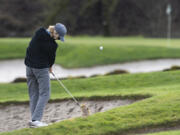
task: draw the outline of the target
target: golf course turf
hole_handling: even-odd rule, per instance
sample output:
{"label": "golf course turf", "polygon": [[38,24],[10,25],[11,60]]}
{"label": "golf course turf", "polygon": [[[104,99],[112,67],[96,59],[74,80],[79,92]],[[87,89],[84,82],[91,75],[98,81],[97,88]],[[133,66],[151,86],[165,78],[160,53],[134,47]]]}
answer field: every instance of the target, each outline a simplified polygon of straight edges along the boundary
{"label": "golf course turf", "polygon": [[[171,71],[169,72],[160,72],[141,74],[136,74],[116,75],[110,76],[81,79],[63,80],[64,84],[72,91],[73,95],[80,98],[81,96],[85,99],[94,98],[92,99],[115,98],[134,98],[143,97],[147,99],[145,99],[130,105],[117,108],[111,110],[103,113],[99,113],[90,116],[86,118],[77,118],[72,121],[68,120],[52,125],[48,127],[36,129],[24,129],[10,133],[2,133],[2,135],[6,135],[10,134],[17,135],[29,135],[33,134],[42,135],[54,134],[61,135],[69,134],[84,135],[114,135],[131,133],[141,129],[147,128],[151,128],[165,126],[174,126],[180,124],[180,110],[178,106],[180,105],[180,83],[179,85],[180,77],[180,71]],[[3,94],[0,99],[4,102],[13,100],[20,101],[27,101],[28,99],[26,95],[26,83],[17,83],[15,84],[1,84],[0,86],[5,89],[0,89],[3,93],[10,96],[3,99]],[[59,99],[70,98],[63,90],[63,89],[57,86],[57,82],[52,81],[52,92],[51,99]]]}
{"label": "golf course turf", "polygon": [[[92,78],[63,80],[63,82],[78,100],[83,99],[94,99],[92,100],[121,98],[122,99],[144,99],[142,100],[127,106],[120,107],[101,113],[97,113],[86,118],[78,118],[71,120],[66,120],[43,128],[31,129],[24,129],[7,133],[1,133],[0,135],[125,135],[142,132],[145,129],[149,129],[165,127],[173,127],[180,124],[180,71],[169,71],[167,72],[157,72],[151,73],[131,74],[115,75],[94,77]],[[72,68],[76,67],[93,66],[99,64],[109,64],[113,63],[146,59],[169,58],[180,58],[180,49],[178,45],[179,40],[172,41],[173,47],[166,46],[165,41],[161,39],[127,38],[113,38],[107,39],[99,37],[92,38],[92,42],[88,37],[76,38],[68,37],[66,45],[60,44],[57,54],[56,64],[61,64],[65,67]],[[27,88],[26,83],[16,83],[12,84],[0,84],[0,104],[5,105],[11,103],[28,102]],[[22,39],[24,40],[16,39],[0,39],[0,49],[10,52],[7,56],[0,56],[0,59],[24,58],[24,51],[28,39]],[[52,89],[51,100],[65,100],[70,98],[58,84],[56,81],[52,81]],[[164,135],[178,135],[179,131],[167,132]],[[104,47],[103,51],[98,50],[98,46],[103,45]],[[16,43],[11,52],[11,42],[13,43]],[[153,135],[163,135],[160,132]],[[2,55],[6,55],[6,53],[2,51]],[[110,46],[109,43],[113,43]],[[17,52],[13,52],[17,49]]]}
{"label": "golf course turf", "polygon": [[148,135],[179,135],[180,133],[180,131],[169,131],[165,132],[155,133],[149,134],[145,134]]}
{"label": "golf course turf", "polygon": [[[180,58],[180,48],[179,46],[180,40],[175,40],[175,39],[171,41],[172,45],[167,47],[165,39],[151,39],[138,37],[134,38],[115,38],[93,37],[67,37],[65,43],[61,43],[60,41],[56,41],[59,45],[56,55],[56,64],[59,64],[64,67],[69,68],[89,67],[99,65],[113,64],[123,62],[143,60],[147,59],[170,58]],[[0,60],[11,59],[24,58],[27,46],[30,40],[29,38],[0,38]],[[103,46],[104,48],[103,50],[99,50],[99,46]]]}

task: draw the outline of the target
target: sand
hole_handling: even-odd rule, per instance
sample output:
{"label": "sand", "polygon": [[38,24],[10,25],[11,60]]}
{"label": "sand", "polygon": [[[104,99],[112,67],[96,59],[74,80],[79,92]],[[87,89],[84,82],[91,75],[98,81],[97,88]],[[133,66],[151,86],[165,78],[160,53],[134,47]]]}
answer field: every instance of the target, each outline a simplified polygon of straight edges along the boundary
{"label": "sand", "polygon": [[[0,128],[0,132],[4,132],[11,131],[24,128],[28,128],[28,123],[30,119],[30,114],[29,105],[27,104],[15,105],[17,104],[11,104],[9,105],[0,105]],[[73,101],[69,100],[67,101],[61,101],[52,103],[48,103],[45,109],[44,114],[42,121],[47,123],[50,124],[64,120],[71,119],[69,118],[81,117],[82,115],[81,110]],[[98,112],[104,112],[113,108],[121,106],[130,104],[136,101],[132,100],[109,100],[107,101],[83,101],[79,102],[82,104],[83,103],[84,104],[90,109],[91,115]]]}
{"label": "sand", "polygon": [[[53,66],[53,70],[57,77],[60,78],[76,77],[80,76],[87,77],[98,75],[102,75],[118,70],[126,71],[130,73],[140,73],[149,72],[160,71],[171,68],[173,66],[180,66],[180,59],[160,59],[156,60],[146,60],[130,62],[122,63],[118,64],[114,64],[98,66],[86,68],[80,68],[66,69],[56,64]],[[0,82],[1,82],[5,83],[12,82],[17,78],[25,78],[26,76],[24,61],[25,60],[19,59],[15,59],[17,60],[6,60],[0,61],[0,75],[1,73]],[[51,76],[52,79],[55,79],[53,78],[55,77]]]}

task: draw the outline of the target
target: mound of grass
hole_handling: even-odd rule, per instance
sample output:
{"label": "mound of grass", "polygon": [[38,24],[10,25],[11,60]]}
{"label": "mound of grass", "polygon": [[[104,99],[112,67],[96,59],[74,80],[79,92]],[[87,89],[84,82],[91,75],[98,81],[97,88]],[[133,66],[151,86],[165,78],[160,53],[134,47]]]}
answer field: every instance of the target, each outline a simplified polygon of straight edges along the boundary
{"label": "mound of grass", "polygon": [[[73,120],[66,120],[62,122],[54,124],[50,126],[44,128],[32,129],[24,129],[8,133],[2,133],[2,135],[59,135],[113,135],[126,134],[134,132],[134,131],[146,128],[151,128],[165,126],[171,126],[176,125],[180,123],[180,83],[179,85],[180,77],[180,71],[171,71],[167,72],[160,72],[141,74],[129,74],[97,77],[93,78],[67,80],[63,80],[63,83],[70,89],[74,96],[78,98],[82,98],[87,99],[105,98],[109,97],[114,98],[120,97],[123,98],[127,98],[150,97],[148,98],[130,105],[117,108],[111,110],[103,113],[98,113],[90,116],[86,118],[77,118]],[[0,84],[0,91],[3,95],[0,95],[0,103],[11,101],[28,101],[26,83],[17,83],[15,84]],[[61,99],[70,98],[58,84],[56,81],[52,81],[52,94],[51,99]]]}
{"label": "mound of grass", "polygon": [[[59,45],[57,52],[56,63],[62,65],[63,67],[70,68],[87,67],[99,65],[111,64],[130,61],[149,59],[168,58],[180,58],[180,49],[178,45],[180,42],[180,40],[175,40],[177,39],[172,40],[172,46],[166,46],[166,39],[154,39],[135,37],[137,38],[115,38],[93,37],[67,37],[65,43],[61,43],[60,41],[57,41]],[[0,38],[0,60],[7,59],[24,58],[27,47],[30,39],[24,38]],[[98,49],[101,44],[104,48],[102,51]]]}
{"label": "mound of grass", "polygon": [[[180,77],[180,71],[173,72],[159,72],[143,74],[130,74],[118,75],[102,76],[91,78],[82,79],[62,80],[62,81],[73,94],[74,95],[79,98],[87,98],[95,96],[96,97],[114,96],[115,97],[119,95],[120,96],[132,95],[137,95],[137,93],[140,95],[154,95],[165,92],[171,87],[171,89],[176,86],[180,87],[177,84],[179,83]],[[2,102],[17,101],[28,101],[27,88],[27,87],[26,83],[14,83],[12,84],[0,84],[0,103]],[[63,89],[58,83],[57,81],[51,81],[52,85],[52,90],[51,99],[65,99],[70,97],[67,94]]]}

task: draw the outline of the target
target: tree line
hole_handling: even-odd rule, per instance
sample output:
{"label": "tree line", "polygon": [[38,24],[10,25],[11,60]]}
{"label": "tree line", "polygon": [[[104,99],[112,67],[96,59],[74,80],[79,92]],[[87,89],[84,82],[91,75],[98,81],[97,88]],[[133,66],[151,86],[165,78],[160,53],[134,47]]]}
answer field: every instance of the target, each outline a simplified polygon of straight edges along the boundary
{"label": "tree line", "polygon": [[166,9],[168,4],[171,4],[172,10],[172,37],[180,37],[179,27],[180,23],[180,8],[179,10],[180,1],[178,0],[124,0],[59,0],[55,0],[51,1],[47,0],[12,0],[0,0],[1,4],[0,5],[0,36],[3,37],[21,37],[32,36],[33,32],[39,27],[47,27],[48,25],[52,25],[58,22],[64,23],[67,26],[69,35],[92,35],[115,36],[132,36],[137,35],[153,37],[166,37],[167,29],[167,20]]}

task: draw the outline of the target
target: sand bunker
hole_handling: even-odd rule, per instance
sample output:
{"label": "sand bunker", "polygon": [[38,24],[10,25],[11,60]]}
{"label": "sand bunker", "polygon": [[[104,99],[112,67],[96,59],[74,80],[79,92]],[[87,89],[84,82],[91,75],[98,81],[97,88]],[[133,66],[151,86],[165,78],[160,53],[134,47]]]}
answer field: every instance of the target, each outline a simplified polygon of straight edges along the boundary
{"label": "sand bunker", "polygon": [[[76,77],[81,76],[88,77],[96,75],[102,75],[118,70],[126,71],[130,73],[142,73],[147,72],[162,71],[162,70],[171,68],[173,66],[180,66],[180,59],[160,59],[156,60],[146,60],[130,62],[122,63],[118,64],[114,64],[98,66],[86,68],[68,69],[66,69],[60,66],[55,64],[53,67],[53,70],[57,77],[59,78]],[[15,80],[17,78],[24,78],[26,77],[25,72],[26,74],[25,69],[24,60],[20,59],[16,59],[18,60],[8,60],[0,61],[0,73],[1,77],[0,78],[0,82],[11,82]],[[52,75],[51,78],[54,78]]]}
{"label": "sand bunker", "polygon": [[[23,128],[27,128],[28,126],[28,122],[30,119],[30,114],[29,105],[25,104],[21,105],[10,104],[12,105],[1,105],[0,108],[0,132],[4,132],[11,131]],[[58,122],[64,120],[81,116],[81,112],[80,108],[72,101],[70,100],[68,101],[64,101],[52,103],[48,103],[46,107],[42,121],[43,121],[49,124],[51,123]],[[85,103],[87,107],[91,110],[91,114],[93,114],[99,112],[103,112],[113,108],[118,107],[123,105],[127,105],[132,103],[136,101],[132,100],[120,100],[116,99],[118,100],[100,101],[83,101],[79,103]]]}

